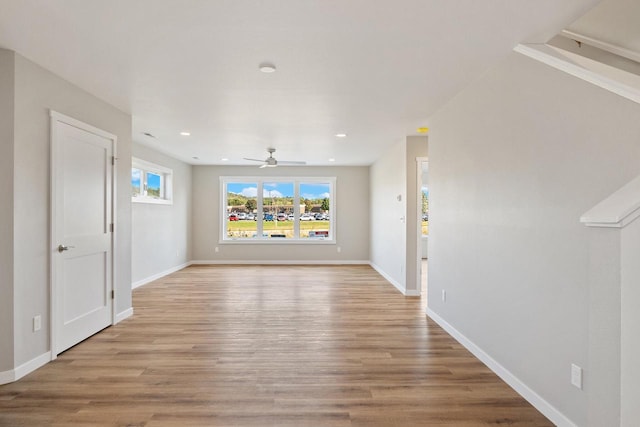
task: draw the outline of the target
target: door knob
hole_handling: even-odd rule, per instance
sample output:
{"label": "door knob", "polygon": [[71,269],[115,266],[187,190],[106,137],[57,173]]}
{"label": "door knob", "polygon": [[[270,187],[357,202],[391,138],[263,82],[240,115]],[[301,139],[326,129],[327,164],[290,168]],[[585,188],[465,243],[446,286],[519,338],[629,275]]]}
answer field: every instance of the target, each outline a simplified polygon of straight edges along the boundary
{"label": "door knob", "polygon": [[58,252],[63,253],[61,252],[66,251],[70,249],[70,248],[74,248],[74,246],[67,246],[60,244],[58,247]]}

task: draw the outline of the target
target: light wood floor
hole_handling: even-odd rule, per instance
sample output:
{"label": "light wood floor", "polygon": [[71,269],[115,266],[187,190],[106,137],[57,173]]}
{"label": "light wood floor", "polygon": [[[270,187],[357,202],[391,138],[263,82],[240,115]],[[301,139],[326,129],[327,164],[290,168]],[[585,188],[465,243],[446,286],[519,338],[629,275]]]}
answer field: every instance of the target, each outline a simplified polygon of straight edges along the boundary
{"label": "light wood floor", "polygon": [[363,426],[481,426],[486,425],[551,426],[547,420],[425,315],[420,298],[405,298],[368,266],[192,266],[134,291],[135,316],[100,333],[62,354],[58,359],[17,382],[0,387],[0,426]]}

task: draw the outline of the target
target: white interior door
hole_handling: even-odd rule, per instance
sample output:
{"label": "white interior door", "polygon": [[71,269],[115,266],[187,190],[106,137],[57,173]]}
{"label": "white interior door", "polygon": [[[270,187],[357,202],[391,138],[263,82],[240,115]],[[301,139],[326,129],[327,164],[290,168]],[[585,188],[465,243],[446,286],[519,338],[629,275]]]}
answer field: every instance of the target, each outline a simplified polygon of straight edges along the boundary
{"label": "white interior door", "polygon": [[113,156],[115,137],[69,118],[52,113],[52,317],[52,348],[54,356],[110,325],[113,319],[112,246],[112,222]]}

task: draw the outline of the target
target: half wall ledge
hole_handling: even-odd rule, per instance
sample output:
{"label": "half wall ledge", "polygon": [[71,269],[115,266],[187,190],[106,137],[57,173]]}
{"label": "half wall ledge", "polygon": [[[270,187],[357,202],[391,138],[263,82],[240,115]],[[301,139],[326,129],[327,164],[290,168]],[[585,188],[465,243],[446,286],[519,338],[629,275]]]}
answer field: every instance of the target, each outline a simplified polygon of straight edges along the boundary
{"label": "half wall ledge", "polygon": [[598,227],[623,228],[635,220],[640,214],[640,176],[638,176],[618,190],[600,202],[580,217],[580,222],[589,227]]}

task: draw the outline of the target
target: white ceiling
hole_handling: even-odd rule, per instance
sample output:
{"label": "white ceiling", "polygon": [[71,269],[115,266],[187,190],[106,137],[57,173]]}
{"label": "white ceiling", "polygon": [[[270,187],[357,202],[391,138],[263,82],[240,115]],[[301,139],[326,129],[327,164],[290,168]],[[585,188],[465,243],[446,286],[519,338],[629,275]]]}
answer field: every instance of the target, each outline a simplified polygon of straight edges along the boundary
{"label": "white ceiling", "polygon": [[[339,165],[368,165],[377,159],[386,148],[425,125],[429,116],[519,43],[544,43],[595,4],[597,0],[125,0],[0,0],[0,47],[13,50],[132,115],[134,140],[193,164],[221,164],[221,157],[229,158],[229,164],[250,164],[241,157],[265,158],[267,146],[277,147],[276,157],[283,160],[306,160],[309,164],[324,165],[333,157]],[[259,73],[258,65],[265,61],[276,64],[276,74]],[[146,138],[142,132],[151,132],[157,139]],[[348,134],[348,138],[335,138],[340,131]],[[191,132],[189,138],[178,134],[185,130]]]}

